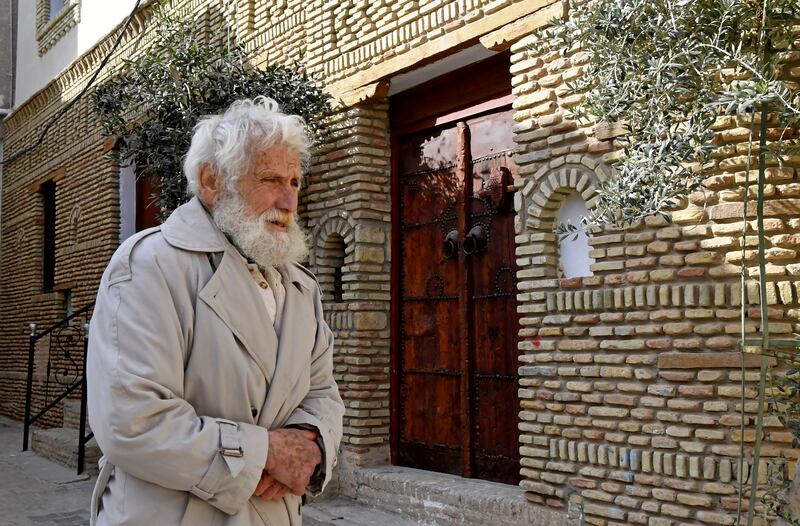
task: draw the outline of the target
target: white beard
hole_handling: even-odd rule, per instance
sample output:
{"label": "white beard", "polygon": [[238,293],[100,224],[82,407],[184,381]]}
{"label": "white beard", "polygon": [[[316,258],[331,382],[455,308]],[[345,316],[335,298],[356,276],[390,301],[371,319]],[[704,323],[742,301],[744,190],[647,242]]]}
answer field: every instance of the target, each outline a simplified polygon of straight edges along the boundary
{"label": "white beard", "polygon": [[[262,267],[276,267],[303,261],[308,256],[307,236],[293,216],[275,209],[268,210],[258,216],[252,216],[245,211],[245,202],[239,192],[224,190],[212,211],[212,216],[215,223],[222,232],[228,235],[243,255]],[[276,220],[287,221],[287,232],[277,232],[269,230],[268,223]]]}

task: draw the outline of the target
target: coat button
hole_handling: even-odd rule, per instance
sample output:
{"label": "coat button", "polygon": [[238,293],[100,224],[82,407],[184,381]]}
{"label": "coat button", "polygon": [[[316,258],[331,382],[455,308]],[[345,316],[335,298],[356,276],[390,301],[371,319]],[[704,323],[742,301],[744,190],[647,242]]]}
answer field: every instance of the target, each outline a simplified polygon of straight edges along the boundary
{"label": "coat button", "polygon": [[263,289],[267,289],[268,287],[268,286],[267,282],[263,281],[261,282],[259,282],[259,286]]}
{"label": "coat button", "polygon": [[258,414],[258,410],[254,407],[251,407],[251,414],[253,418],[256,418]]}

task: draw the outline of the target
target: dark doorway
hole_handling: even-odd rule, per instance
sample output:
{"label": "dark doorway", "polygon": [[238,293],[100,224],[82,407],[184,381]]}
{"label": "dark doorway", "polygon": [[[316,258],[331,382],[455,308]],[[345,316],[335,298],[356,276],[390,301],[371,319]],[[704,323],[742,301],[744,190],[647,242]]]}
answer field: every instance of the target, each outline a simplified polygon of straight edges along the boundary
{"label": "dark doorway", "polygon": [[161,224],[158,218],[159,208],[156,202],[156,197],[159,193],[159,187],[157,182],[153,176],[137,175],[136,182],[136,201],[135,230],[138,232]]}
{"label": "dark doorway", "polygon": [[517,339],[519,323],[516,307],[516,279],[512,183],[515,173],[508,55],[502,55],[392,98],[394,238],[393,295],[393,388],[392,451],[395,464],[515,484],[519,482]]}

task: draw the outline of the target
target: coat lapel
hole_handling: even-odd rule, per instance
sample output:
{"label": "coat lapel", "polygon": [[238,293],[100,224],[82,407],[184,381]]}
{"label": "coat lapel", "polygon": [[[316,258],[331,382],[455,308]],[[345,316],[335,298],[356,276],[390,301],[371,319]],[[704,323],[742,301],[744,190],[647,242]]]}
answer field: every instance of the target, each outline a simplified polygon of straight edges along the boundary
{"label": "coat lapel", "polygon": [[282,425],[289,416],[281,414],[300,376],[309,364],[316,337],[317,324],[314,309],[313,291],[309,289],[309,279],[298,266],[290,265],[281,272],[286,293],[282,312],[281,335],[279,339],[259,293],[254,284],[244,260],[216,227],[200,201],[195,197],[188,203],[179,207],[160,228],[165,238],[173,246],[187,250],[209,253],[225,253],[212,277],[199,294],[200,299],[208,305],[241,343],[263,373],[269,385],[267,396],[258,421],[260,425],[273,429]]}
{"label": "coat lapel", "polygon": [[207,304],[228,327],[261,369],[268,383],[272,383],[276,368],[276,356],[278,349],[278,339],[270,318],[242,258],[226,250],[217,270],[199,294],[200,298]]}
{"label": "coat lapel", "polygon": [[274,380],[271,385],[262,415],[271,422],[280,417],[285,404],[300,375],[310,362],[316,331],[316,326],[312,303],[309,297],[310,292],[295,278],[295,268],[282,272],[285,285],[286,295],[282,311],[281,334],[277,349],[277,360]]}

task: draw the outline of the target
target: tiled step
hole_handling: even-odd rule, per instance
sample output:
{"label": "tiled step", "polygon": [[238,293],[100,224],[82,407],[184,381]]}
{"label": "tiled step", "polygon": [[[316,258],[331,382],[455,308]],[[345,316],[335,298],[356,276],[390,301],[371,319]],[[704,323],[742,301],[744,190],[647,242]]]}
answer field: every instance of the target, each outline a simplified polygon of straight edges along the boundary
{"label": "tiled step", "polygon": [[[63,410],[63,427],[71,429],[79,429],[80,421],[80,400],[68,399],[64,401]],[[89,426],[88,418],[87,417],[86,426],[86,434],[88,434],[91,430]]]}
{"label": "tiled step", "polygon": [[414,526],[422,524],[433,524],[408,519],[396,514],[385,512],[348,499],[339,497],[334,499],[325,499],[317,500],[303,508],[303,526]]}
{"label": "tiled step", "polygon": [[[50,429],[32,429],[31,438],[31,449],[40,456],[55,462],[71,468],[77,468],[78,456],[78,430],[63,427]],[[93,438],[86,445],[84,471],[91,474],[97,473],[97,463],[102,453]]]}

